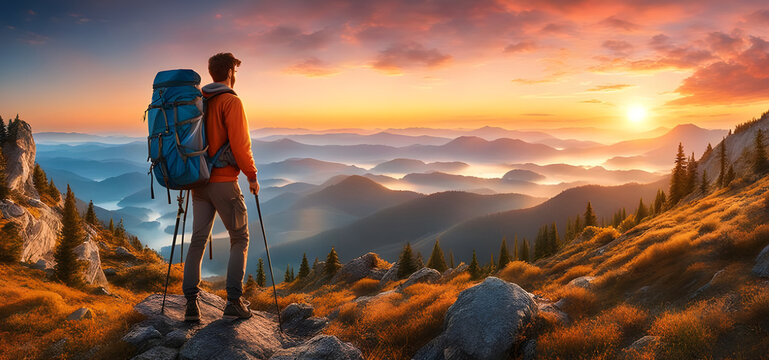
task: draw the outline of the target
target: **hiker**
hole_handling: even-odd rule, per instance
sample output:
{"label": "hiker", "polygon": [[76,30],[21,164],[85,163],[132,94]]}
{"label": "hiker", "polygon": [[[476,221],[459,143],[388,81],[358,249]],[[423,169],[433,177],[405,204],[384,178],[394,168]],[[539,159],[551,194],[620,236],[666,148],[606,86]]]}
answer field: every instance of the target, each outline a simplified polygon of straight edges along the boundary
{"label": "hiker", "polygon": [[183,291],[187,300],[185,321],[197,321],[201,318],[198,304],[199,286],[201,279],[201,266],[206,244],[211,235],[215,215],[217,212],[229,234],[231,246],[226,278],[227,304],[222,317],[233,319],[238,318],[248,318],[252,316],[248,307],[249,303],[242,299],[242,285],[245,272],[249,238],[246,207],[243,195],[237,181],[238,176],[241,171],[247,176],[250,193],[258,194],[257,170],[252,155],[249,128],[242,102],[232,89],[235,83],[236,68],[242,63],[230,53],[218,53],[208,60],[208,70],[214,82],[205,86],[201,89],[206,102],[205,127],[208,145],[207,152],[210,157],[224,146],[221,159],[230,165],[212,168],[209,182],[203,186],[192,189],[193,219],[193,231],[184,269]]}

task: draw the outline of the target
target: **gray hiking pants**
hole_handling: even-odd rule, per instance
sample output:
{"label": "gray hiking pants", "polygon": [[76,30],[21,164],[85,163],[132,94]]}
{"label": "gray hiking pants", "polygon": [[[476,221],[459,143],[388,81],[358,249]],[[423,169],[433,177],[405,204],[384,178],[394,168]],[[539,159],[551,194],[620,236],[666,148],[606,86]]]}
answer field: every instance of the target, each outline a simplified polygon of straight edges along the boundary
{"label": "gray hiking pants", "polygon": [[201,265],[206,246],[212,230],[215,215],[217,212],[229,234],[231,245],[226,278],[226,288],[228,300],[238,299],[242,294],[243,281],[245,272],[249,238],[246,207],[243,195],[237,182],[219,182],[206,185],[192,190],[193,220],[193,231],[184,267],[184,275],[182,287],[186,299],[196,299],[200,291],[199,285],[201,280]]}

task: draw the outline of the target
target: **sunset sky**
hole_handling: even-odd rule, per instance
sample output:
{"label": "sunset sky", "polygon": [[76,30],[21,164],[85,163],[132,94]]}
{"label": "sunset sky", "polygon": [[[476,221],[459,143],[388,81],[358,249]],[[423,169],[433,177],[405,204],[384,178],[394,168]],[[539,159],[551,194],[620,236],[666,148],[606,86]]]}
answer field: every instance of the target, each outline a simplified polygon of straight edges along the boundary
{"label": "sunset sky", "polygon": [[436,1],[284,0],[280,1],[190,1],[174,4],[161,1],[5,2],[0,17],[0,114],[6,119],[18,113],[39,131],[74,131],[141,134],[146,129],[141,119],[151,94],[151,83],[156,71],[177,68],[195,68],[208,83],[207,58],[215,52],[229,51],[242,60],[235,88],[244,101],[252,128],[270,127],[339,128],[351,127],[374,128],[422,126],[471,128],[491,125],[514,129],[589,126],[637,131],[689,122],[706,127],[728,127],[769,110],[769,4],[765,1],[539,1]]}

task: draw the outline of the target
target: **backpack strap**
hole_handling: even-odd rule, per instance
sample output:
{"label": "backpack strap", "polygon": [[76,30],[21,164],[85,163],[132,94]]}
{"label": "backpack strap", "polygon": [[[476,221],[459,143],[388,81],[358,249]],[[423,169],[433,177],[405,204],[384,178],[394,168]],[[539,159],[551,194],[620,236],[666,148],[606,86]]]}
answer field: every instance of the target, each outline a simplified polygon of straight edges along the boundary
{"label": "backpack strap", "polygon": [[[230,150],[230,143],[228,139],[217,151],[212,158],[208,161],[209,174],[215,166],[222,154],[226,151]],[[238,95],[232,89],[224,91],[218,92],[206,98],[204,96],[203,107],[203,113],[205,114],[207,111],[207,102],[216,97],[222,94],[229,93],[234,95]]]}

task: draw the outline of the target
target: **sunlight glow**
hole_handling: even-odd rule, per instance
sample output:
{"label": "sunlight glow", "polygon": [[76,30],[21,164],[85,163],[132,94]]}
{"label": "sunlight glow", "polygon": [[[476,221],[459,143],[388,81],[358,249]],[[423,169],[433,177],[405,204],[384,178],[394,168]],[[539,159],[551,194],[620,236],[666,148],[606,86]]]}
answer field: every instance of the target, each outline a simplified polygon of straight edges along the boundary
{"label": "sunlight glow", "polygon": [[637,105],[632,105],[628,108],[627,113],[627,117],[630,122],[634,124],[638,124],[644,121],[646,117],[646,110],[643,106],[635,104]]}

